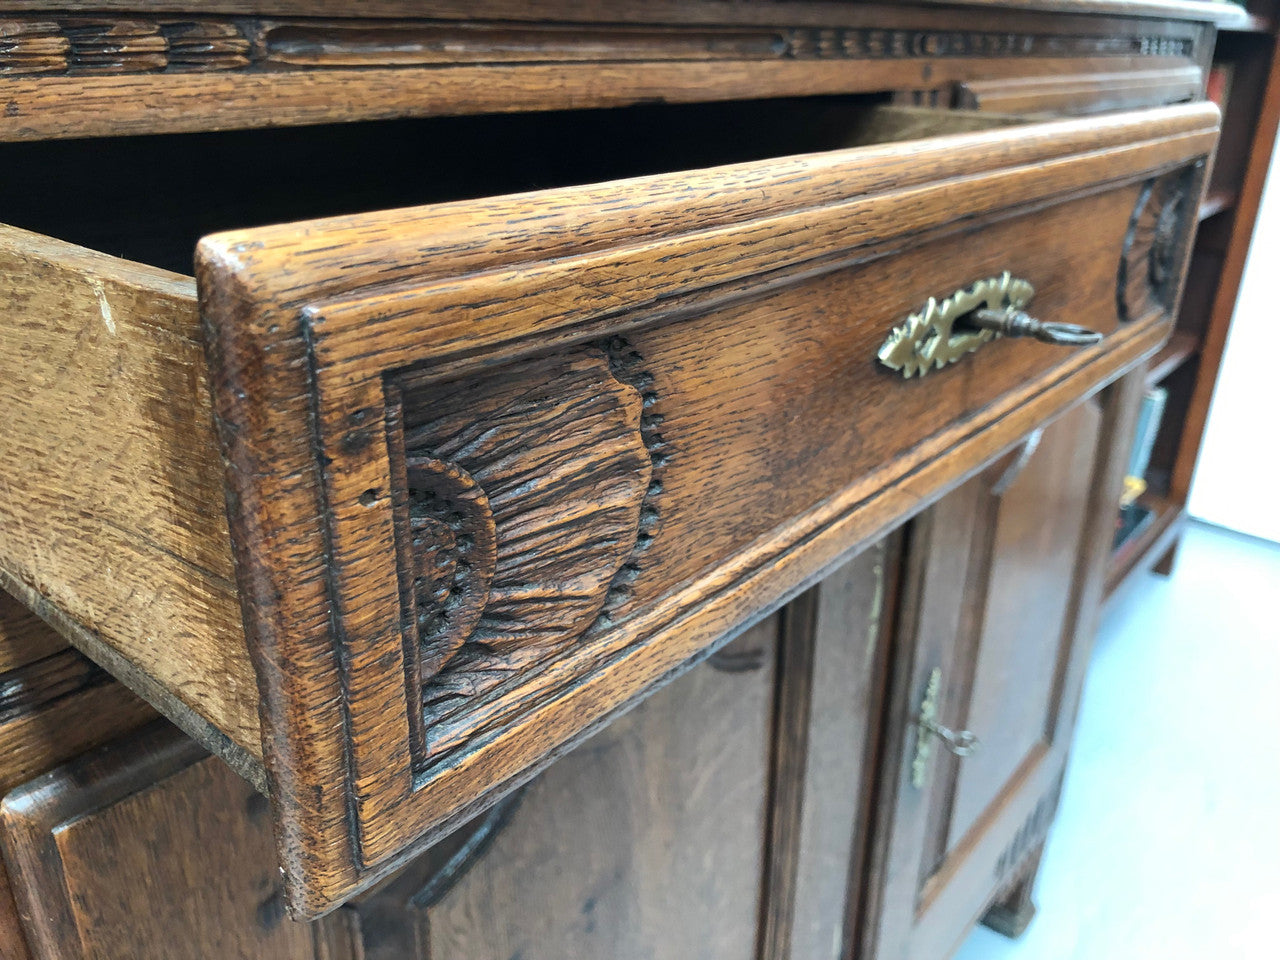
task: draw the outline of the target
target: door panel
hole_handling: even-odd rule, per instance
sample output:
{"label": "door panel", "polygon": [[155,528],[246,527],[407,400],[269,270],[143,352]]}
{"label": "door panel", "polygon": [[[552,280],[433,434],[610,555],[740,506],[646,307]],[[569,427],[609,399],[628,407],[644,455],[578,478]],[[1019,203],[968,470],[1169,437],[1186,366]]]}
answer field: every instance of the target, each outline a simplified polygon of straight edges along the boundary
{"label": "door panel", "polygon": [[1035,750],[1047,749],[1066,637],[1062,638],[1087,507],[1088,487],[1093,471],[1100,414],[1095,404],[1082,404],[1050,426],[1040,447],[1000,498],[996,509],[985,607],[966,716],[956,718],[964,727],[981,732],[982,749],[956,765],[955,797],[948,833],[951,845],[959,841]]}
{"label": "door panel", "polygon": [[479,960],[597,958],[612,960],[835,960],[844,955],[852,877],[859,876],[876,742],[876,717],[886,670],[887,633],[899,552],[897,537],[871,548],[569,753],[524,788],[422,856],[395,878],[340,909],[345,933],[327,947],[326,960],[404,960],[433,957]]}
{"label": "door panel", "polygon": [[491,960],[563,960],[570,957],[606,957],[622,960],[662,957],[750,958],[754,952],[764,851],[771,714],[774,692],[778,619],[774,616],[753,628],[720,653],[566,756],[530,785],[511,818],[482,859],[429,911],[430,956]]}
{"label": "door panel", "polygon": [[[865,957],[937,959],[948,955],[999,894],[1030,875],[1057,802],[1087,650],[1093,630],[1111,525],[1141,380],[1140,373],[1075,406],[1045,427],[1037,445],[1026,443],[953,492],[915,521],[909,532],[887,718],[885,781],[880,795],[862,942]],[[974,732],[981,741],[976,752],[962,759],[947,751],[938,737],[924,733],[930,754],[917,763],[920,707],[937,672],[936,723]]]}

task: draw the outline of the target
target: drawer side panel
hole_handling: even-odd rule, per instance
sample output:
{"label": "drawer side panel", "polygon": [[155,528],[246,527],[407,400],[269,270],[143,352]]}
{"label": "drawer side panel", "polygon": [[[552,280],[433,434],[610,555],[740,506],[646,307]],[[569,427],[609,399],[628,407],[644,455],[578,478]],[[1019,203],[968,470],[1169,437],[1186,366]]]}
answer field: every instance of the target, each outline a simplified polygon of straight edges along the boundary
{"label": "drawer side panel", "polygon": [[221,469],[209,403],[192,280],[16,229],[0,226],[0,564],[0,576],[25,602],[191,731],[237,756],[244,771],[258,765],[261,754],[255,679],[244,639],[229,547]]}

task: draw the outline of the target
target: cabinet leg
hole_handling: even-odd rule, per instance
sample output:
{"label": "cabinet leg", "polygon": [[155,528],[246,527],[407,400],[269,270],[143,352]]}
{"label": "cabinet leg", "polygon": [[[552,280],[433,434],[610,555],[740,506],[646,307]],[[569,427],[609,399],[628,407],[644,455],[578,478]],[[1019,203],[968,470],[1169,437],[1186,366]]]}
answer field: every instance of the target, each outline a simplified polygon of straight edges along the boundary
{"label": "cabinet leg", "polygon": [[999,900],[992,904],[982,918],[982,924],[1005,937],[1012,939],[1019,938],[1025,931],[1036,913],[1036,907],[1032,898],[1033,890],[1044,848],[1042,843],[1028,860],[1021,874]]}
{"label": "cabinet leg", "polygon": [[1161,557],[1157,560],[1152,569],[1157,574],[1163,576],[1169,576],[1172,572],[1180,542],[1180,537],[1175,540]]}

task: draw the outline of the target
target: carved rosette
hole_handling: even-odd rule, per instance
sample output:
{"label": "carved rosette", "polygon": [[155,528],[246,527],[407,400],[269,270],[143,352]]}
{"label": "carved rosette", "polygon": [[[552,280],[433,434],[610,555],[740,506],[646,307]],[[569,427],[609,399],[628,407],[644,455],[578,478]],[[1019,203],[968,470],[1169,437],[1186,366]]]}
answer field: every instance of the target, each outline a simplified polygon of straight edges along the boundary
{"label": "carved rosette", "polygon": [[1117,311],[1121,322],[1129,322],[1142,316],[1155,307],[1170,312],[1176,297],[1183,259],[1195,213],[1195,198],[1199,196],[1198,183],[1204,165],[1199,165],[1154,178],[1143,184],[1124,238],[1117,276]]}
{"label": "carved rosette", "polygon": [[574,645],[603,612],[615,580],[641,540],[642,516],[654,466],[642,429],[645,401],[635,386],[619,379],[604,349],[583,346],[554,356],[524,361],[464,381],[404,391],[403,404],[407,523],[413,566],[408,598],[422,681],[424,717],[428,726],[518,673]]}

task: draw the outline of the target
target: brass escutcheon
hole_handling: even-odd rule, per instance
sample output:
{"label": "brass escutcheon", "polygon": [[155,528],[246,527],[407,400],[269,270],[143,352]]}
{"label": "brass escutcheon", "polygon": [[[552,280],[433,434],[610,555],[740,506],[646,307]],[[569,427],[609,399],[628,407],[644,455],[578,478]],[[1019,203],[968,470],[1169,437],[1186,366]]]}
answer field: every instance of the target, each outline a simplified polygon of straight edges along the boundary
{"label": "brass escutcheon", "polygon": [[1005,311],[1022,311],[1034,297],[1035,289],[1028,281],[1015,278],[1006,270],[1001,276],[980,280],[940,301],[931,297],[921,310],[912,314],[900,325],[894,328],[878,352],[878,361],[906,377],[921,376],[954,362],[1000,335],[995,330],[975,327],[956,328],[957,319],[980,310]]}

